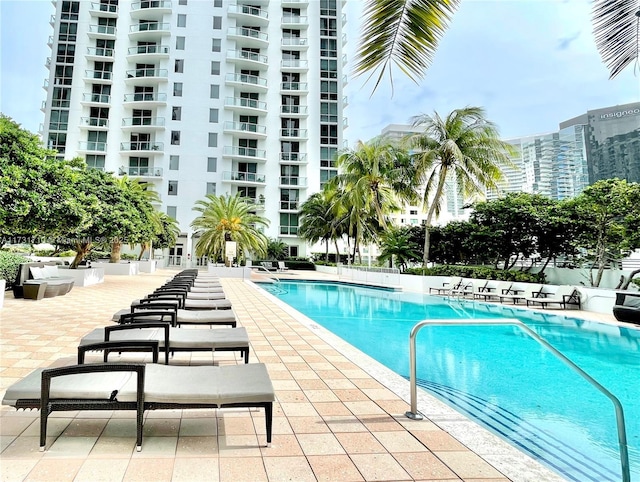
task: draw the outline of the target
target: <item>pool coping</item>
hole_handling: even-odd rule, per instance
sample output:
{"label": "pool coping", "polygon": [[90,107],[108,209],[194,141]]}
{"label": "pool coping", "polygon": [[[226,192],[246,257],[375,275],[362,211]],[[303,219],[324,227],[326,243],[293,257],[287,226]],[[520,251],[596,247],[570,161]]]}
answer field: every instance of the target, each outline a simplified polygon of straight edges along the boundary
{"label": "pool coping", "polygon": [[[512,480],[516,482],[527,482],[544,480],[551,482],[568,480],[556,472],[514,447],[468,417],[445,404],[418,386],[417,397],[419,412],[427,419],[445,431]],[[244,281],[280,308],[367,373],[410,405],[410,387],[408,381],[363,352],[268,292],[251,280]],[[411,432],[410,423],[421,423],[407,418],[403,425]]]}

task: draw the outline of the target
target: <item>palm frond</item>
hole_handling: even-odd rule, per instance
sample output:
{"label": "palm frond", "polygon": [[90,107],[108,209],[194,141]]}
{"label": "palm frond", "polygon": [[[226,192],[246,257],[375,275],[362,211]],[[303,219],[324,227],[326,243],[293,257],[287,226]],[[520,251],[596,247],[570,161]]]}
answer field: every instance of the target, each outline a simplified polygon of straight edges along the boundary
{"label": "palm frond", "polygon": [[592,21],[596,46],[603,61],[609,70],[611,79],[618,75],[624,68],[633,62],[637,62],[640,58],[640,0],[594,0],[592,12]]}
{"label": "palm frond", "polygon": [[424,77],[425,72],[430,65],[437,48],[439,40],[447,29],[450,18],[457,9],[460,0],[368,0],[364,13],[364,23],[357,55],[358,60],[354,70],[355,75],[370,73],[369,79],[379,70],[373,91],[375,91],[386,72],[391,76],[391,64],[395,64],[402,72],[415,82]]}

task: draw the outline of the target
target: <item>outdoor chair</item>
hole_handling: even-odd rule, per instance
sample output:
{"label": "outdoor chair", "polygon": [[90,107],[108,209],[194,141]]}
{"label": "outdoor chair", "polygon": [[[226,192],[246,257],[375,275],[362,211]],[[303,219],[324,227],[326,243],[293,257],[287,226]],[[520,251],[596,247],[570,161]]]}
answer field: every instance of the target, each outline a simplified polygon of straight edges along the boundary
{"label": "outdoor chair", "polygon": [[616,295],[616,300],[613,309],[613,313],[616,320],[640,325],[640,293],[624,292],[618,292]]}
{"label": "outdoor chair", "polygon": [[499,300],[499,295],[511,294],[512,282],[489,280],[483,289],[478,291],[474,292],[474,299],[481,299],[485,301]]}
{"label": "outdoor chair", "polygon": [[429,288],[429,293],[435,293],[440,295],[449,293],[453,289],[458,289],[462,281],[462,277],[452,277],[448,282],[444,282],[441,288],[437,288],[433,287]]}
{"label": "outdoor chair", "polygon": [[176,321],[175,326],[191,325],[198,326],[206,325],[210,327],[219,326],[224,326],[237,327],[237,318],[233,309],[201,310],[190,310],[178,309],[176,303],[146,303],[133,305],[128,309],[124,309],[117,312],[113,315],[113,321],[120,323],[122,314],[152,312],[156,310],[164,310],[174,313]]}
{"label": "outdoor chair", "polygon": [[[167,409],[171,410],[243,407],[256,407],[265,409],[266,440],[267,446],[271,444],[273,404],[275,397],[274,389],[265,365],[261,363],[217,366],[181,366],[134,363],[97,363],[36,370],[7,388],[1,404],[21,409],[40,409],[40,450],[45,451],[48,416],[54,411],[101,410],[132,410],[136,412],[136,450],[142,449],[143,417],[145,410]],[[141,342],[109,342],[83,346],[83,350],[87,351],[105,348],[114,351],[129,349],[147,350],[152,351],[154,361],[158,360],[158,341]]]}
{"label": "outdoor chair", "polygon": [[284,261],[279,261],[277,262],[278,266],[277,271],[280,272],[284,272],[288,271],[289,268],[287,267],[286,266]]}
{"label": "outdoor chair", "polygon": [[547,291],[544,289],[533,293],[533,297],[527,298],[525,299],[527,306],[533,306],[540,305],[543,309],[550,305],[558,305],[564,309],[566,309],[568,305],[576,305],[580,310],[581,306],[580,294],[575,287],[566,285],[561,285],[553,292]]}
{"label": "outdoor chair", "polygon": [[526,300],[534,297],[534,293],[538,292],[542,290],[542,285],[537,284],[533,285],[529,285],[523,288],[518,288],[513,286],[510,288],[508,293],[498,294],[499,301],[502,303],[509,299],[513,304],[517,304],[521,301],[525,301]]}

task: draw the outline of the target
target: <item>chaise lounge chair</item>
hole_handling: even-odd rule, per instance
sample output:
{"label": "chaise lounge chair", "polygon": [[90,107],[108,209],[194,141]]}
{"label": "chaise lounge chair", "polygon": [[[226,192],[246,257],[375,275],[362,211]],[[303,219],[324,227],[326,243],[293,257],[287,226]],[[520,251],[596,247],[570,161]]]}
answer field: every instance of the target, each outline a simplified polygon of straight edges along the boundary
{"label": "chaise lounge chair", "polygon": [[[144,410],[246,407],[256,407],[265,409],[265,417],[267,446],[271,444],[273,403],[275,396],[273,386],[265,365],[260,363],[239,365],[211,366],[177,366],[153,364],[128,364],[101,363],[36,370],[12,385],[7,389],[1,404],[21,409],[40,409],[40,451],[46,448],[47,423],[49,414],[54,411],[85,410],[136,410],[136,449],[140,452],[142,445]],[[120,342],[110,342],[109,349],[114,351],[131,348],[131,344]],[[158,356],[158,343],[154,341],[140,344],[139,348],[151,347],[155,361]],[[87,350],[96,349],[91,345],[86,345]]]}
{"label": "chaise lounge chair", "polygon": [[508,293],[498,294],[497,297],[501,303],[505,302],[507,300],[511,300],[514,305],[526,300],[534,297],[534,293],[542,291],[542,285],[537,284],[535,285],[529,285],[523,288],[518,288],[513,286],[510,288]]}
{"label": "chaise lounge chair", "polygon": [[453,277],[447,282],[443,282],[442,288],[438,288],[434,287],[429,288],[429,292],[430,294],[434,293],[440,295],[446,294],[454,290],[459,288],[463,281],[461,277]]}
{"label": "chaise lounge chair", "polygon": [[498,295],[509,294],[513,284],[512,282],[489,280],[485,286],[482,290],[474,291],[474,299],[481,299],[485,301],[499,300]]}
{"label": "chaise lounge chair", "polygon": [[616,295],[616,300],[613,309],[613,313],[616,320],[640,325],[640,293],[624,292],[618,292]]}
{"label": "chaise lounge chair", "polygon": [[141,311],[153,311],[162,310],[174,312],[176,317],[175,326],[192,325],[224,326],[237,327],[237,318],[233,309],[205,310],[190,310],[178,309],[176,303],[170,302],[164,303],[159,301],[155,303],[145,303],[134,305],[129,309],[120,310],[113,315],[112,321],[119,322],[123,314],[140,312]]}
{"label": "chaise lounge chair", "polygon": [[533,297],[527,298],[525,299],[527,306],[534,306],[539,305],[543,308],[545,308],[549,305],[557,304],[566,310],[567,305],[576,305],[580,310],[581,306],[580,294],[575,287],[566,285],[559,286],[554,292],[542,290],[533,293]]}

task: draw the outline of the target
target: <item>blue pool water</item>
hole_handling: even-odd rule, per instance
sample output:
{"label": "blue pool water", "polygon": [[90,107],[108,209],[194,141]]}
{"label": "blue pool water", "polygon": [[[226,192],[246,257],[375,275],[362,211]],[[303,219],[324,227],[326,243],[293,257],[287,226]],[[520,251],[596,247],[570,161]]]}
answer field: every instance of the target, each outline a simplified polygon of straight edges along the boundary
{"label": "blue pool water", "polygon": [[[620,481],[621,473],[615,413],[611,402],[516,325],[465,325],[461,326],[427,326],[417,335],[417,377],[421,387],[570,480],[585,482]],[[619,399],[624,406],[632,481],[640,482],[640,330],[612,326],[563,316],[483,303],[337,283],[283,281],[275,284],[260,284],[265,290],[402,376],[409,377],[409,334],[414,324],[425,319],[518,318],[599,382]]]}

